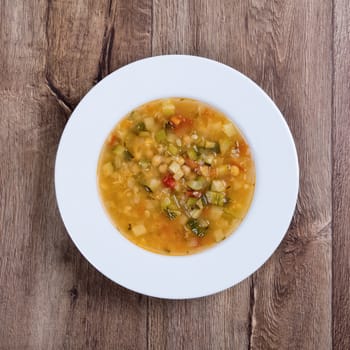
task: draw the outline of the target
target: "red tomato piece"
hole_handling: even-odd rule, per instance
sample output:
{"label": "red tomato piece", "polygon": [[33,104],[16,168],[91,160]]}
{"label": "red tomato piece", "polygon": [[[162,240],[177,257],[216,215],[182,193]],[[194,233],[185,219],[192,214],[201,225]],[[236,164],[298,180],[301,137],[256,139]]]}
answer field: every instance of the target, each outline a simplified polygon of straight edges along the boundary
{"label": "red tomato piece", "polygon": [[170,173],[166,175],[162,180],[162,181],[164,185],[165,186],[172,189],[175,187],[176,183],[176,182],[172,174],[171,175]]}

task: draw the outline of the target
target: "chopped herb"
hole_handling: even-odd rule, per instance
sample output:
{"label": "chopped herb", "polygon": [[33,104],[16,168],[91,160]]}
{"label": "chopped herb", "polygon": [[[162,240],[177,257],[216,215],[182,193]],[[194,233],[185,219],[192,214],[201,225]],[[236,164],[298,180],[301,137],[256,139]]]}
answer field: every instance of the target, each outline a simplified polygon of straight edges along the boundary
{"label": "chopped herb", "polygon": [[215,142],[215,144],[211,149],[212,151],[218,154],[219,152],[220,154],[220,144],[217,142]]}
{"label": "chopped herb", "polygon": [[128,161],[132,160],[134,157],[130,151],[126,149],[123,153],[124,157],[125,160]]}
{"label": "chopped herb", "polygon": [[138,134],[141,132],[146,131],[146,127],[144,122],[140,122],[138,123],[134,126],[133,131]]}
{"label": "chopped herb", "polygon": [[202,224],[199,220],[192,218],[188,220],[186,226],[197,236],[201,238],[205,236],[209,227],[209,224],[203,222]]}
{"label": "chopped herb", "polygon": [[165,208],[164,211],[166,215],[170,220],[174,220],[177,216],[177,213],[168,208]]}
{"label": "chopped herb", "polygon": [[204,194],[203,194],[201,198],[203,205],[206,206],[209,204],[207,196]]}

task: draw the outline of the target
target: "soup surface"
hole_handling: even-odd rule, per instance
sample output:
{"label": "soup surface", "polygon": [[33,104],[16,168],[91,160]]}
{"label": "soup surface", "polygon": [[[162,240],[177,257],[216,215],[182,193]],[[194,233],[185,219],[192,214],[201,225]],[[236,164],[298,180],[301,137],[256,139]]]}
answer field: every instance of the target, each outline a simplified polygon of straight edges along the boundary
{"label": "soup surface", "polygon": [[157,253],[169,255],[183,255],[195,253],[225,239],[236,229],[248,211],[253,196],[255,183],[255,170],[250,150],[243,136],[235,125],[221,112],[202,102],[186,98],[171,98],[152,101],[135,109],[120,121],[108,137],[101,152],[98,168],[98,185],[103,204],[113,223],[125,237],[140,247]]}

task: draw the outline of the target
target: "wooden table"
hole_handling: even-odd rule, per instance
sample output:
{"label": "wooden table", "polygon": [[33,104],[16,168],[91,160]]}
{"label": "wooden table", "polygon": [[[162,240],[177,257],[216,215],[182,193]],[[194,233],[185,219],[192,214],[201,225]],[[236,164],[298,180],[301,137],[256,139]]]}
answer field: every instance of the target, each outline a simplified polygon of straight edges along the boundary
{"label": "wooden table", "polygon": [[[302,349],[350,349],[350,212],[350,134],[350,0],[239,0],[176,1],[172,0],[0,0],[0,317],[0,349]],[[169,301],[146,297],[129,291],[111,282],[94,269],[80,254],[67,235],[56,206],[53,178],[55,155],[60,135],[73,109],[88,90],[108,73],[127,63],[148,56],[169,53],[194,54],[216,59],[241,71],[259,84],[274,100],[284,114],[296,140],[301,171],[299,200],[289,232],[276,252],[261,269],[235,287],[213,296],[190,301]]]}

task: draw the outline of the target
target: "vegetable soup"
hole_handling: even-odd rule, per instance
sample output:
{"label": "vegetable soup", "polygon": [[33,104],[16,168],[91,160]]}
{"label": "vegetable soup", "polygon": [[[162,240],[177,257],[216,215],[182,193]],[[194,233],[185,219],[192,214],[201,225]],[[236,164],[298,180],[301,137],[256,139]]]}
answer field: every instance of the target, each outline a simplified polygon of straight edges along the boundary
{"label": "vegetable soup", "polygon": [[248,144],[239,130],[224,114],[203,102],[186,98],[170,98],[152,101],[135,109],[120,121],[109,135],[102,149],[97,172],[100,195],[105,208],[115,226],[128,239],[140,247],[157,253],[169,255],[183,255],[195,253],[225,239],[236,229],[246,215],[253,197],[255,182],[255,171],[254,164]]}

